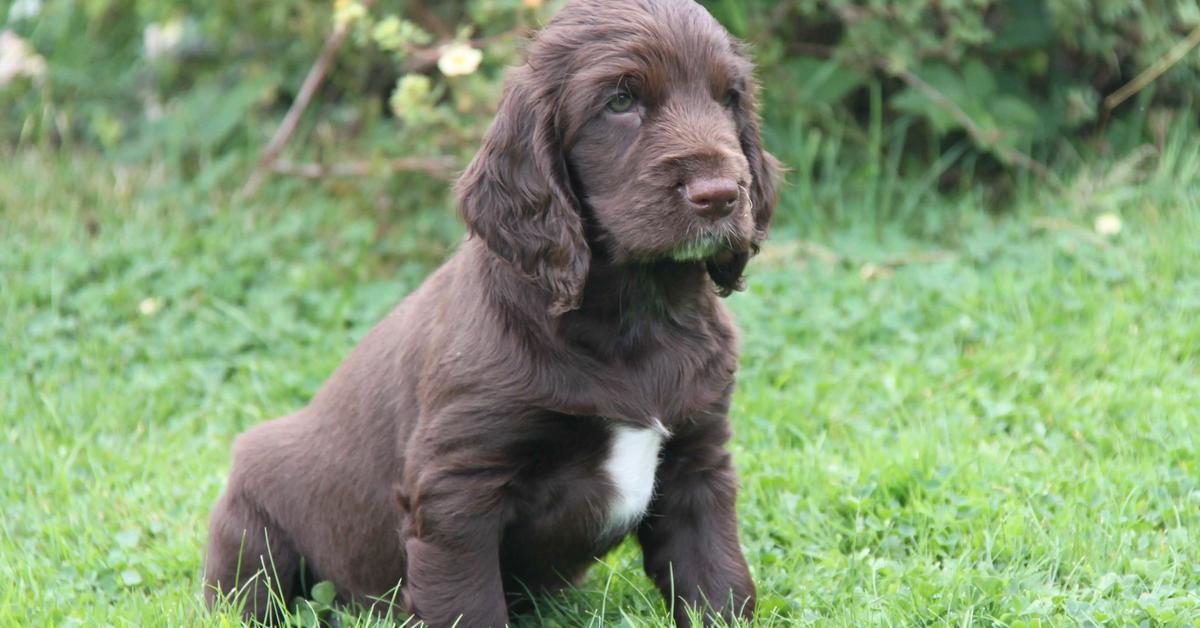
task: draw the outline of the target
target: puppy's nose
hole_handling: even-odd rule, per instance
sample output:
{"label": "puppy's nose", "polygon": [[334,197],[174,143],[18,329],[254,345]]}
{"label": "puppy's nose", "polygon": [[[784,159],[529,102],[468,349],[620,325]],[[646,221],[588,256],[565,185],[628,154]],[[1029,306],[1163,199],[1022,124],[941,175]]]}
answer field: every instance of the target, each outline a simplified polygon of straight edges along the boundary
{"label": "puppy's nose", "polygon": [[696,212],[702,216],[714,220],[728,216],[733,210],[739,197],[739,189],[736,181],[729,178],[707,178],[694,180],[686,185],[684,193]]}

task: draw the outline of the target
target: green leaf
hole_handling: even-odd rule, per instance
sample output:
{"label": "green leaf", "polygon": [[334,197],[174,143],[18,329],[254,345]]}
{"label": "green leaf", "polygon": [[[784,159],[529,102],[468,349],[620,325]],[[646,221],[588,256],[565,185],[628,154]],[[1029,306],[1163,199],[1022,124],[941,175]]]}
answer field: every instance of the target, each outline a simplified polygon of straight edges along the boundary
{"label": "green leaf", "polygon": [[962,75],[959,71],[944,64],[938,63],[929,63],[913,69],[913,73],[947,98],[961,106],[967,101],[971,99],[971,93]]}
{"label": "green leaf", "polygon": [[1036,48],[1049,45],[1054,41],[1055,34],[1052,21],[1047,13],[1044,0],[1009,0],[996,6],[1000,26],[991,44],[991,48],[999,52]]}
{"label": "green leaf", "polygon": [[297,623],[304,628],[315,628],[320,626],[320,620],[316,612],[311,605],[305,604],[299,607],[297,614]]}
{"label": "green leaf", "polygon": [[120,547],[126,549],[131,549],[139,544],[141,533],[137,528],[131,528],[120,532],[115,535],[115,540]]}
{"label": "green leaf", "polygon": [[998,124],[1007,130],[1012,126],[1023,132],[1029,132],[1035,130],[1039,124],[1040,117],[1037,111],[1025,101],[1015,96],[1003,95],[995,98],[991,104],[991,112]]}
{"label": "green leaf", "polygon": [[915,115],[926,119],[938,134],[943,134],[957,127],[957,121],[942,107],[928,98],[923,94],[911,88],[906,88],[891,99],[892,106],[898,111]]}
{"label": "green leaf", "polygon": [[212,148],[222,142],[238,125],[246,120],[250,109],[254,106],[267,84],[266,80],[246,81],[232,90],[213,85],[197,89],[184,106],[189,108],[188,112],[197,124],[191,131],[196,134],[192,137],[201,147]]}
{"label": "green leaf", "polygon": [[313,586],[312,595],[314,601],[326,607],[331,606],[336,596],[336,590],[332,582],[328,581],[322,581]]}
{"label": "green leaf", "polygon": [[121,572],[120,576],[123,584],[129,587],[137,586],[143,582],[142,578],[139,572],[134,569],[130,568]]}
{"label": "green leaf", "polygon": [[807,108],[836,105],[852,91],[863,86],[867,78],[863,74],[847,67],[835,59],[821,60],[809,57],[798,57],[785,62],[787,73],[792,76],[797,87],[796,99]]}
{"label": "green leaf", "polygon": [[992,96],[996,90],[996,81],[991,70],[978,59],[970,59],[963,68],[963,81],[967,94],[975,101],[984,101]]}

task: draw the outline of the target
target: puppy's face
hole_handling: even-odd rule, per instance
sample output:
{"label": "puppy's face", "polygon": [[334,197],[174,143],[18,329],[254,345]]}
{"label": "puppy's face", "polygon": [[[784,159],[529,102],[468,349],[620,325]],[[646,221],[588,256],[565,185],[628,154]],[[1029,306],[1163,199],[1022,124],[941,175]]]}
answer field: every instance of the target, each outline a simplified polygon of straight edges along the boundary
{"label": "puppy's face", "polygon": [[776,161],[763,150],[755,108],[751,65],[741,48],[702,7],[691,0],[572,0],[531,45],[527,64],[512,70],[496,119],[480,150],[458,183],[459,209],[471,232],[484,240],[490,250],[547,293],[552,314],[576,308],[594,255],[622,263],[668,260],[703,262],[722,295],[739,288],[749,255],[765,237],[774,206]]}
{"label": "puppy's face", "polygon": [[752,168],[752,159],[758,159],[760,180],[770,177],[759,146],[753,108],[752,67],[725,31],[700,7],[691,2],[665,0],[657,2],[613,2],[590,13],[584,27],[591,35],[576,49],[561,101],[567,121],[564,148],[572,183],[590,222],[590,238],[618,262],[665,259],[726,261],[735,253],[746,253],[761,237],[755,215],[754,184],[763,185]]}

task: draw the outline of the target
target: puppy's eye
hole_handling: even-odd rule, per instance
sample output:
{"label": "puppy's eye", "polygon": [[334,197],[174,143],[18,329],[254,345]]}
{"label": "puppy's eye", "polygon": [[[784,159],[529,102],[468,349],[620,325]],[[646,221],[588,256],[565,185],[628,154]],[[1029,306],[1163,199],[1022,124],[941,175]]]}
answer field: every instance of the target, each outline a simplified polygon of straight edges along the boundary
{"label": "puppy's eye", "polygon": [[619,114],[631,112],[638,101],[628,92],[622,91],[611,96],[606,104],[606,109],[611,112]]}
{"label": "puppy's eye", "polygon": [[740,95],[736,89],[730,89],[725,92],[722,101],[723,106],[728,107],[732,107],[739,103]]}

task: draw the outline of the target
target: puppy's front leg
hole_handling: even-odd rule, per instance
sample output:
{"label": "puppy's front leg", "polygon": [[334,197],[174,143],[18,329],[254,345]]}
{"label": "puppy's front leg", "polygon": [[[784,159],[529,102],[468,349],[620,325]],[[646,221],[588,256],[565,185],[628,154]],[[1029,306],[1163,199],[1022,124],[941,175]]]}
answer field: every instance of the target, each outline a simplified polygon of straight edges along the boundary
{"label": "puppy's front leg", "polygon": [[507,613],[499,570],[497,544],[426,538],[411,535],[405,543],[407,554],[407,583],[405,587],[405,598],[411,612],[433,628],[455,626],[463,628],[501,628],[507,624]]}
{"label": "puppy's front leg", "polygon": [[715,615],[730,621],[735,617],[750,618],[755,610],[755,588],[739,544],[735,509],[736,477],[725,444],[729,437],[728,421],[723,417],[711,423],[689,426],[689,432],[679,434],[668,444],[658,471],[657,495],[638,531],[638,539],[643,549],[645,570],[671,605],[673,596],[674,617],[678,626],[685,628],[691,625],[687,606],[701,608],[707,625]]}
{"label": "puppy's front leg", "polygon": [[408,610],[433,628],[456,626],[460,628],[501,628],[507,624],[507,611],[500,570],[499,551],[502,533],[511,513],[506,491],[510,471],[504,468],[494,450],[482,450],[457,444],[448,449],[446,444],[426,441],[418,447],[419,454],[409,458],[406,467],[406,497],[400,500],[408,511],[407,523],[403,531],[406,554],[406,578],[403,588]]}

